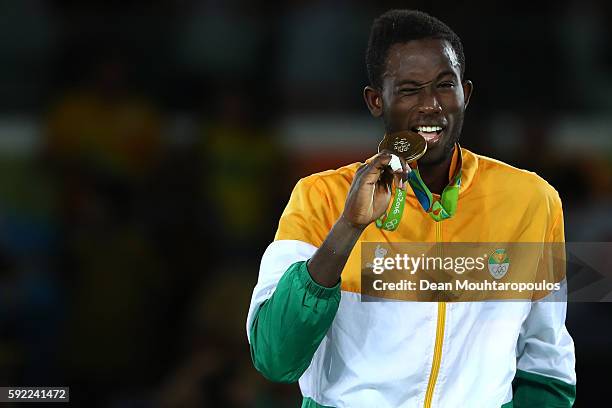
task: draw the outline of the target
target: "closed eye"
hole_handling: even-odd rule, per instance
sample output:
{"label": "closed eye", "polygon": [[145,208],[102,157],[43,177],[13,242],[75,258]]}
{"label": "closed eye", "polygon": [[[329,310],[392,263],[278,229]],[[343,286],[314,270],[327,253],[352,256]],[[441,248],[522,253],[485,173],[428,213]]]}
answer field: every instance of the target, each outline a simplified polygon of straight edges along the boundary
{"label": "closed eye", "polygon": [[400,94],[413,94],[419,91],[419,88],[401,88],[399,91]]}
{"label": "closed eye", "polygon": [[451,88],[455,86],[455,83],[453,82],[447,81],[439,84],[438,87],[445,88]]}

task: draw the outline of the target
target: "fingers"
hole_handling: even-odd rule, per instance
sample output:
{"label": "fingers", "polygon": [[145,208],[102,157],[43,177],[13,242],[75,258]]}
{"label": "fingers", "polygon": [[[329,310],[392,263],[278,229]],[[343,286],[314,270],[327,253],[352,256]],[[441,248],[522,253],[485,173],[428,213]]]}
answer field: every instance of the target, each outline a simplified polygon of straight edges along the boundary
{"label": "fingers", "polygon": [[392,159],[389,164],[393,177],[396,186],[397,186],[401,189],[403,189],[408,179],[408,174],[411,170],[410,166],[403,157],[394,154],[390,151],[386,149],[382,151],[387,153],[392,154]]}
{"label": "fingers", "polygon": [[388,166],[391,159],[391,154],[387,152],[381,152],[372,158],[370,162],[358,169],[356,176],[360,176],[363,178],[363,182],[367,184],[374,184],[378,182],[378,181],[384,173],[391,173]]}
{"label": "fingers", "polygon": [[386,149],[381,152],[386,152],[393,155],[394,158],[398,158],[395,160],[398,160],[400,165],[401,165],[401,169],[400,166],[397,166],[397,169],[394,169],[394,173],[407,173],[409,169],[409,165],[408,164],[404,158],[395,154],[389,150]]}
{"label": "fingers", "polygon": [[393,183],[400,188],[403,189],[408,178],[408,174],[411,170],[409,165],[404,158],[396,155],[388,149],[385,149],[376,155],[368,159],[364,165],[360,166],[356,173],[356,177],[363,178],[362,183],[369,184],[377,184],[377,187],[391,191]]}
{"label": "fingers", "polygon": [[379,178],[377,181],[377,186],[380,187],[384,187],[387,191],[391,191],[393,183],[395,176],[394,174],[389,167],[386,167],[381,173]]}
{"label": "fingers", "polygon": [[400,157],[400,161],[402,165],[402,171],[403,175],[407,174],[410,169],[409,165],[404,158]]}

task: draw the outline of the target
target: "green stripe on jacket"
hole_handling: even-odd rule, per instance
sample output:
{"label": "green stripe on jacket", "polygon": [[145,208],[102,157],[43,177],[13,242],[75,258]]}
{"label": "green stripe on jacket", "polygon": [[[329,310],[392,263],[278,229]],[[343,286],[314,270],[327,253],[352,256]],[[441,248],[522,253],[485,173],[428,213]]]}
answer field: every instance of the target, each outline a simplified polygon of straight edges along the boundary
{"label": "green stripe on jacket", "polygon": [[312,280],[306,266],[307,261],[292,264],[279,281],[273,295],[260,306],[251,327],[251,355],[255,368],[271,381],[286,383],[296,382],[308,368],[317,349],[332,324],[340,303],[340,283],[331,288],[321,286]]}
{"label": "green stripe on jacket", "polygon": [[525,408],[529,407],[548,408],[567,408],[572,407],[576,397],[576,386],[569,384],[557,379],[521,370],[517,370],[513,383],[514,387],[514,408]]}

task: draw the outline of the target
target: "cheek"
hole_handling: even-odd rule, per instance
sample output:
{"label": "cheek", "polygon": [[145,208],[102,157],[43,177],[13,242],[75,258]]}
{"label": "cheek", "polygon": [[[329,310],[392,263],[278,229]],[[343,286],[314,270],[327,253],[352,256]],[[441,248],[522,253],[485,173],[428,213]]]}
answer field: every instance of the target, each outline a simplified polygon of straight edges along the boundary
{"label": "cheek", "polygon": [[449,90],[446,92],[439,92],[440,98],[445,101],[443,102],[450,107],[458,107],[463,106],[463,89],[458,87],[453,90]]}
{"label": "cheek", "polygon": [[459,87],[457,87],[454,92],[449,92],[449,96],[448,94],[449,99],[453,99],[451,103],[457,107],[459,109],[463,109],[465,101],[464,96],[463,88]]}
{"label": "cheek", "polygon": [[385,115],[388,119],[388,121],[395,129],[404,130],[409,124],[409,120],[411,116],[411,110],[415,107],[414,103],[406,101],[407,98],[403,98],[403,99],[395,101],[385,110]]}
{"label": "cheek", "polygon": [[444,111],[448,114],[454,114],[458,113],[462,111],[464,106],[463,95],[462,93],[456,94],[458,93],[451,93],[447,93],[449,94],[441,95],[439,101],[442,106]]}
{"label": "cheek", "polygon": [[415,107],[418,103],[417,97],[405,96],[403,97],[397,97],[390,101],[389,108],[389,112],[394,115],[405,115],[410,113]]}

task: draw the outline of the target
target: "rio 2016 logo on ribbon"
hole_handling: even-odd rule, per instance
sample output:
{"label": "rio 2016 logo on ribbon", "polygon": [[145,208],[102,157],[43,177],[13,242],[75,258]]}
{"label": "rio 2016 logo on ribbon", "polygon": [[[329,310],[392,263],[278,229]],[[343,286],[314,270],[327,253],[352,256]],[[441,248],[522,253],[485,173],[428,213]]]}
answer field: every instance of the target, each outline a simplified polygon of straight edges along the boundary
{"label": "rio 2016 logo on ribbon", "polygon": [[510,260],[508,255],[505,249],[498,249],[489,254],[488,264],[488,268],[492,276],[496,279],[500,279],[505,276],[508,271],[510,264]]}

